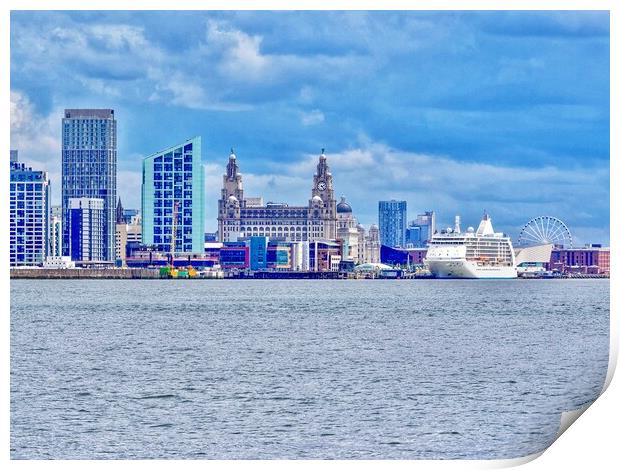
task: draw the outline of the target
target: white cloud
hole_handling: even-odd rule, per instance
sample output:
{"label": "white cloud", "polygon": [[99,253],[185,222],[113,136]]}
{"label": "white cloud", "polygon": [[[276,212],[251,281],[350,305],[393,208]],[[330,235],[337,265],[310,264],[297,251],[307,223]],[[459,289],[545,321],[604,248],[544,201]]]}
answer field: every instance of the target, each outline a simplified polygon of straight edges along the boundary
{"label": "white cloud", "polygon": [[[359,220],[363,224],[377,223],[377,201],[392,198],[408,200],[408,219],[425,210],[435,210],[440,224],[450,224],[455,214],[461,214],[464,226],[477,224],[484,209],[489,211],[496,222],[496,229],[516,236],[521,226],[531,218],[540,215],[551,215],[563,219],[569,226],[574,225],[580,235],[584,232],[578,228],[589,221],[596,220],[595,210],[603,211],[609,207],[609,176],[606,168],[567,168],[548,166],[535,168],[508,166],[456,160],[447,156],[431,155],[402,151],[377,142],[365,141],[358,147],[327,154],[329,167],[334,177],[336,196],[345,194]],[[244,191],[249,196],[262,196],[267,200],[305,205],[311,193],[312,179],[319,156],[305,154],[289,163],[278,163],[273,173],[253,174],[243,172],[243,157],[238,160],[244,177]],[[599,241],[605,242],[598,233],[596,241],[577,237],[577,242]],[[583,194],[588,194],[588,207],[583,206]],[[218,192],[222,181],[217,181]]]}
{"label": "white cloud", "polygon": [[301,112],[301,123],[305,126],[310,126],[322,123],[324,122],[325,118],[324,114],[318,109],[315,109],[308,112]]}

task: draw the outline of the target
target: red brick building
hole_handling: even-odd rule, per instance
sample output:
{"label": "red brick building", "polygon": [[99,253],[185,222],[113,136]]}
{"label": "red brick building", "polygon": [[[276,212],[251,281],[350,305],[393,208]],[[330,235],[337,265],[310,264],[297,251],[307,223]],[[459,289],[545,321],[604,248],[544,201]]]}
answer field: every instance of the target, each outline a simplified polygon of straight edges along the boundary
{"label": "red brick building", "polygon": [[610,274],[610,247],[602,247],[594,245],[595,246],[587,246],[583,248],[561,249],[553,249],[550,261],[547,268],[549,270],[556,270],[560,272],[567,273],[600,274]]}

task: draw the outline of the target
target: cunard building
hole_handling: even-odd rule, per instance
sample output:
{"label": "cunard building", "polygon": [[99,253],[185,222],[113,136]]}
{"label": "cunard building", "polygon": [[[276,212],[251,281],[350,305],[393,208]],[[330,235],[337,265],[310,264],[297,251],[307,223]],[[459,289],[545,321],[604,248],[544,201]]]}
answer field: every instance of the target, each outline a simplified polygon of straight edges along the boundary
{"label": "cunard building", "polygon": [[285,203],[271,203],[263,204],[262,198],[252,198],[244,196],[242,177],[235,154],[231,150],[226,173],[223,177],[223,184],[221,198],[218,202],[218,232],[220,241],[236,241],[238,237],[262,236],[289,241],[312,241],[322,239],[337,239],[337,210],[332,175],[329,169],[324,152],[321,153],[312,185],[311,196],[306,206],[290,206]]}

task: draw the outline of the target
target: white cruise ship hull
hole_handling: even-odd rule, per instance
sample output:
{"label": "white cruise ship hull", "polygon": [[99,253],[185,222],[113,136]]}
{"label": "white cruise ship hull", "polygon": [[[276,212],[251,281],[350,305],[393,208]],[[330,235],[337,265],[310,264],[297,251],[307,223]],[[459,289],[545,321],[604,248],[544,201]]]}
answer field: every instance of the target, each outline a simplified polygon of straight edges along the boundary
{"label": "white cruise ship hull", "polygon": [[430,271],[436,278],[471,279],[510,279],[518,277],[516,267],[512,266],[502,266],[480,265],[476,262],[463,259],[439,260],[432,260],[427,258],[426,263]]}

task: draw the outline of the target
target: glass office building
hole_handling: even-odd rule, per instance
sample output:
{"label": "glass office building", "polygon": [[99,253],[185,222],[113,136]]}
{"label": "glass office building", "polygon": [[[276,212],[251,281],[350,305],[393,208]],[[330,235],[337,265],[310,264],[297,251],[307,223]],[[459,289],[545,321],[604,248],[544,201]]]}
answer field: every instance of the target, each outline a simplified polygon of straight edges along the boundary
{"label": "glass office building", "polygon": [[[104,237],[104,261],[114,261],[115,253],[115,215],[117,176],[117,125],[113,109],[66,109],[62,123],[62,219],[68,222],[69,198],[98,198],[104,201],[103,233]],[[69,256],[71,226],[67,223],[63,223],[63,256]]]}
{"label": "glass office building", "polygon": [[407,220],[407,205],[406,201],[389,200],[391,201],[379,201],[378,211],[379,227],[379,231],[382,244],[390,247],[405,246],[405,235]]}
{"label": "glass office building", "polygon": [[418,214],[416,219],[410,223],[406,230],[406,239],[405,241],[407,246],[416,247],[426,247],[430,242],[435,231],[435,215],[434,211],[427,211],[421,214]]}
{"label": "glass office building", "polygon": [[10,172],[10,266],[31,266],[42,265],[48,255],[49,245],[50,184],[47,172],[34,170],[18,162],[17,151],[11,151]]}
{"label": "glass office building", "polygon": [[[158,251],[169,253],[204,253],[205,207],[204,169],[201,158],[201,137],[197,137],[149,156],[143,160],[142,173],[142,242],[153,247]],[[173,242],[173,230],[176,236]],[[172,223],[175,216],[176,222]]]}

